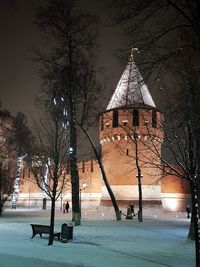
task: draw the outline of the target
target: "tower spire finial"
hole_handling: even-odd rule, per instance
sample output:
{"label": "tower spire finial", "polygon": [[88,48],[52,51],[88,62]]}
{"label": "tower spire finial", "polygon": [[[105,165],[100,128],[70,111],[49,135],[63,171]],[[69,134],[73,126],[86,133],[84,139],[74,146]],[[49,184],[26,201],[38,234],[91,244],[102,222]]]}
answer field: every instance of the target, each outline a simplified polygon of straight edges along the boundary
{"label": "tower spire finial", "polygon": [[133,48],[132,46],[131,50],[130,61],[133,61],[135,59],[133,58],[137,58],[136,57],[139,53],[139,49],[137,48]]}

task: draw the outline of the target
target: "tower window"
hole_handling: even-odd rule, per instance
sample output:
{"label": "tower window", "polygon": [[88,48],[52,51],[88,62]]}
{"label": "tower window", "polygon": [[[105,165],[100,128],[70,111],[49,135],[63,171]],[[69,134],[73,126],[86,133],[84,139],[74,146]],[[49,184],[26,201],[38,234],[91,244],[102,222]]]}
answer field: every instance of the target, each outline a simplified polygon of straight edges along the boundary
{"label": "tower window", "polygon": [[157,128],[157,112],[158,111],[154,110],[152,112],[152,126],[153,128]]}
{"label": "tower window", "polygon": [[104,118],[102,114],[100,121],[100,126],[102,132],[104,128]]}
{"label": "tower window", "polygon": [[139,126],[139,111],[135,109],[134,108],[132,113],[133,119],[133,120],[132,123],[133,121],[133,126]]}
{"label": "tower window", "polygon": [[129,149],[126,149],[126,154],[128,157],[129,153]]}
{"label": "tower window", "polygon": [[82,173],[86,172],[85,171],[85,161],[83,161],[82,164]]}
{"label": "tower window", "polygon": [[118,110],[114,110],[113,113],[113,128],[119,127],[118,126]]}
{"label": "tower window", "polygon": [[91,172],[93,172],[93,160],[91,160]]}

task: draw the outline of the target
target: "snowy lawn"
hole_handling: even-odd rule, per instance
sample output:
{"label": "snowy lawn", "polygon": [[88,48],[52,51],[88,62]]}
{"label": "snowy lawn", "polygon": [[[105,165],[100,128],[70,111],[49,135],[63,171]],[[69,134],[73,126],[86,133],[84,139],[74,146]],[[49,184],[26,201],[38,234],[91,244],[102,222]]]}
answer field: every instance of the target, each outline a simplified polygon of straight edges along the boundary
{"label": "snowy lawn", "polygon": [[[36,210],[5,210],[0,220],[0,267],[78,267],[82,266],[93,267],[124,267],[129,266],[140,267],[159,267],[163,266],[178,267],[182,267],[195,266],[195,259],[194,242],[187,240],[189,221],[184,214],[165,214],[161,211],[152,207],[144,211],[144,222],[139,223],[137,219],[129,220],[115,221],[114,218],[113,208],[104,208],[97,210],[85,209],[82,213],[82,225],[73,228],[74,238],[73,242],[63,243],[55,239],[53,246],[48,247],[48,234],[41,238],[37,235],[31,240],[32,232],[30,223],[49,224],[49,217],[50,211]],[[56,211],[56,217],[55,228],[59,231],[63,222],[71,223],[71,213],[67,214]]]}

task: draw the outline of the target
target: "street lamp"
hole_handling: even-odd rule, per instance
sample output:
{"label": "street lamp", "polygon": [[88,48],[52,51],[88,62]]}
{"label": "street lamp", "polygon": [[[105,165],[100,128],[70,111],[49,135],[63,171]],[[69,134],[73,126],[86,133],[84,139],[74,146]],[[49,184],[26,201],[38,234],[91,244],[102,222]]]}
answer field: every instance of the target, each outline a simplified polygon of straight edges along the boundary
{"label": "street lamp", "polygon": [[87,185],[84,181],[82,185],[82,186],[79,191],[80,191],[80,205],[79,203],[80,211],[80,218],[81,216],[81,194],[82,190],[85,190],[87,186]]}

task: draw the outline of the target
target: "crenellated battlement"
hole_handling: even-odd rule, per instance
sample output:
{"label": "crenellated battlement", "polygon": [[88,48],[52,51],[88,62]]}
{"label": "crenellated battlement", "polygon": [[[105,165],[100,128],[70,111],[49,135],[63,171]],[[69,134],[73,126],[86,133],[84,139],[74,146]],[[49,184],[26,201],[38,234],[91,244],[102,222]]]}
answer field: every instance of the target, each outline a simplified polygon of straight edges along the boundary
{"label": "crenellated battlement", "polygon": [[152,139],[162,142],[163,138],[163,114],[156,109],[140,107],[141,108],[129,108],[117,109],[105,112],[106,113],[101,114],[100,119],[100,144],[103,145],[109,142],[116,141],[126,141],[131,138],[132,140],[136,137],[145,141],[152,141]]}

